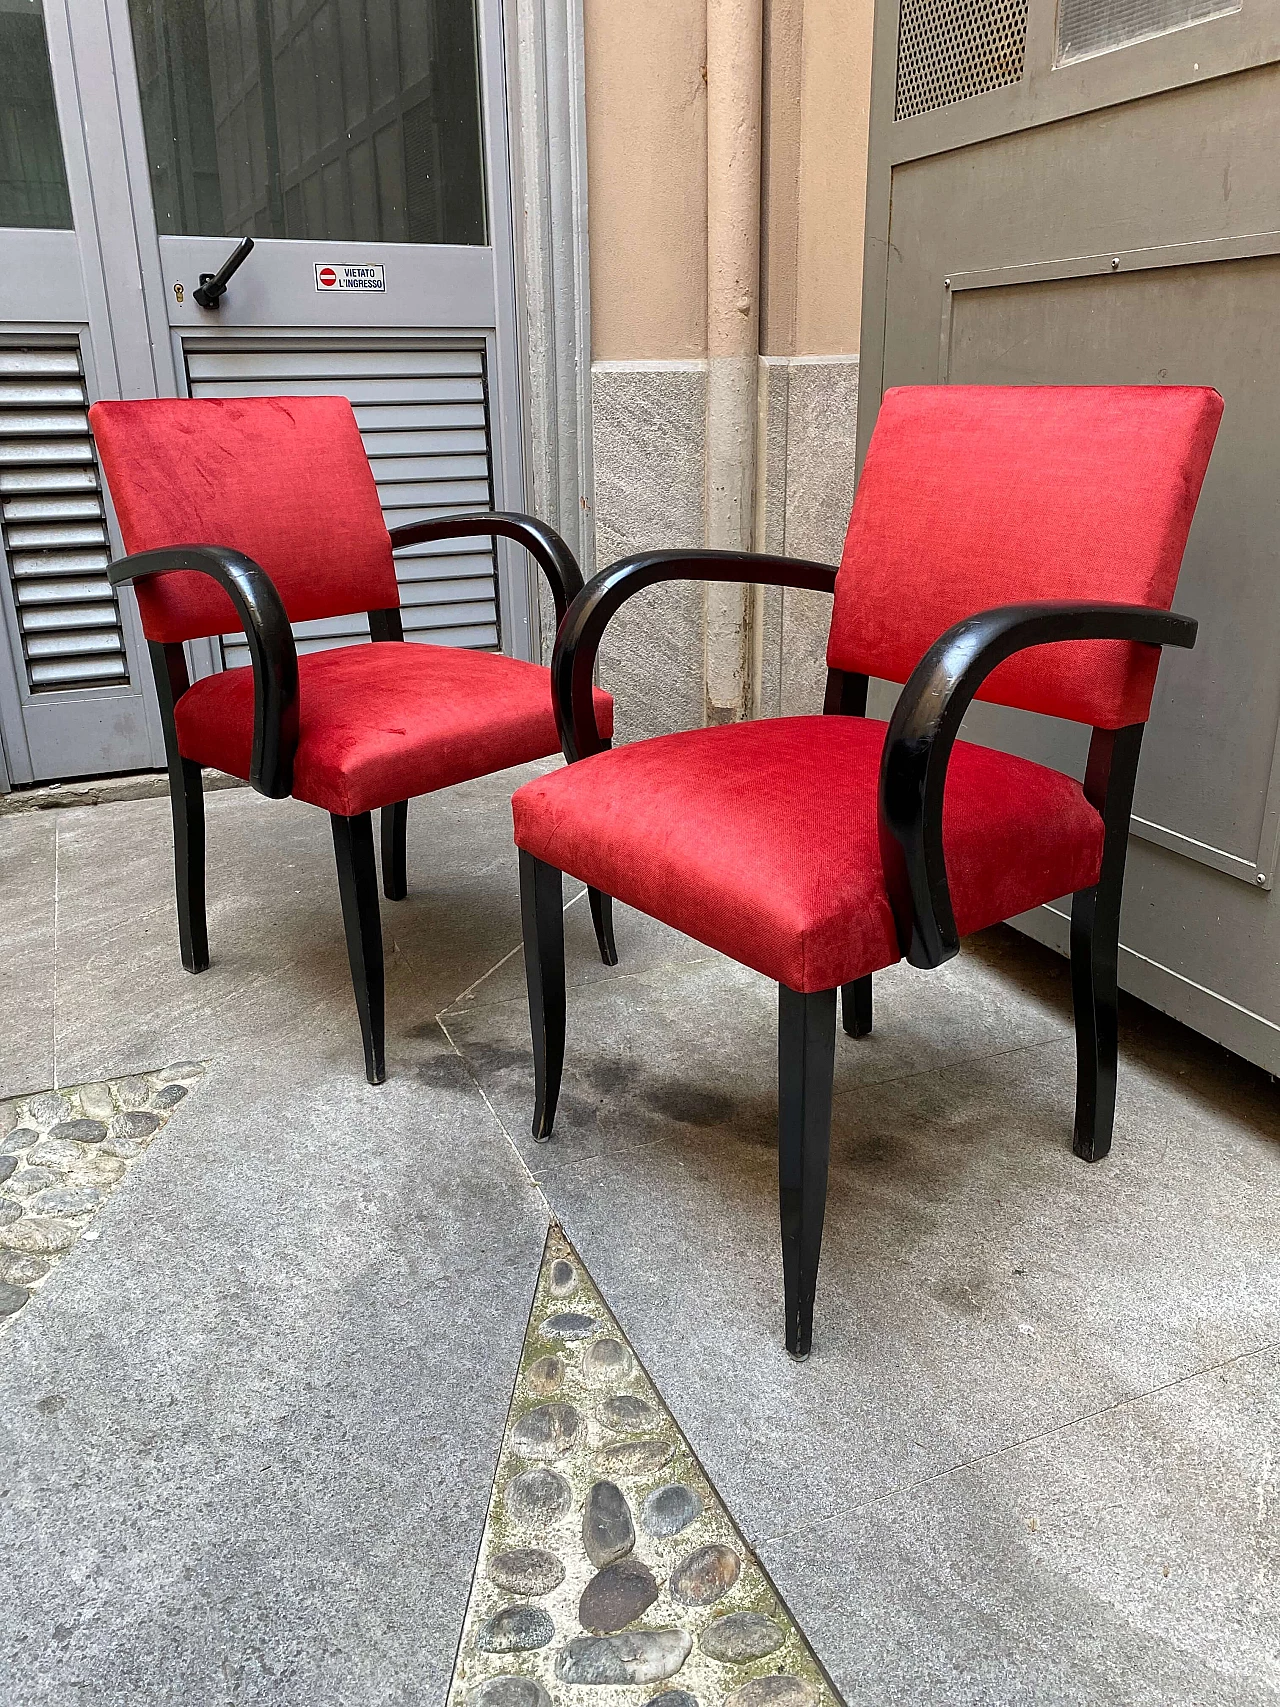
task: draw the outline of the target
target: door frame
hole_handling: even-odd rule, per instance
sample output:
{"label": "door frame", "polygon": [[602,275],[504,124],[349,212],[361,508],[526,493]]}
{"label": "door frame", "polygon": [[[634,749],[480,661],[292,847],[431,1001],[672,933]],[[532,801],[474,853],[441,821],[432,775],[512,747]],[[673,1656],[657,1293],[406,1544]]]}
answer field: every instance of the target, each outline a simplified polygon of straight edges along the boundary
{"label": "door frame", "polygon": [[[532,510],[562,532],[589,577],[595,570],[591,442],[591,358],[583,0],[489,0],[480,2],[484,156],[491,236],[495,267],[494,290],[499,337],[514,354],[514,370],[490,393],[496,498]],[[45,16],[72,211],[86,306],[83,321],[101,394],[126,398],[179,395],[186,388],[181,348],[171,331],[151,191],[127,0],[77,7],[73,29],[69,0],[45,0]],[[534,565],[499,541],[499,592],[520,625],[507,624],[510,645],[547,662],[555,626]],[[145,668],[140,673],[155,765],[162,764],[162,740],[153,686]],[[122,613],[138,646],[140,629],[132,588],[120,589]],[[10,776],[0,747],[0,793],[26,778]],[[115,517],[108,515],[115,549],[120,549]],[[203,669],[215,667],[211,648]]]}
{"label": "door frame", "polygon": [[[587,174],[583,0],[475,0],[480,27],[481,125],[497,336],[488,351],[494,495],[498,509],[528,509],[561,530],[588,576],[596,569],[591,510],[591,293],[587,255]],[[171,328],[150,181],[127,0],[102,0],[120,103],[116,122],[126,143],[117,167],[119,206],[128,205],[138,234],[137,255],[159,396],[183,396],[186,386],[181,339]],[[545,624],[538,621],[541,576],[524,553],[500,538],[496,546],[504,648],[522,658],[551,660]],[[352,328],[352,337],[395,336],[386,328]],[[424,327],[406,326],[398,334],[422,336]],[[497,358],[501,349],[511,353],[507,368]]]}

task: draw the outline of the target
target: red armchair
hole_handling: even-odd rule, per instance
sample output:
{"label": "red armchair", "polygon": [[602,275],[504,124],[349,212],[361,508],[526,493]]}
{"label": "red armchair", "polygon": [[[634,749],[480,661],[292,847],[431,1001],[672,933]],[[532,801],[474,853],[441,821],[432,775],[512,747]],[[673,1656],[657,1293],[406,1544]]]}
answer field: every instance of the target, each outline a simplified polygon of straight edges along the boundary
{"label": "red armchair", "polygon": [[[550,1137],[563,1064],[565,1006],[560,877],[565,871],[755,969],[779,984],[779,1156],[786,1348],[808,1355],[826,1191],[838,989],[848,1034],[871,1031],[872,975],[900,959],[935,968],[957,952],[961,936],[1071,892],[1072,981],[1077,1037],[1076,1155],[1095,1162],[1110,1149],[1115,1100],[1118,924],[1132,792],[1161,646],[1194,644],[1196,622],[1168,611],[1223,404],[1215,391],[1196,388],[918,388],[886,393],[859,484],[840,569],[782,558],[699,551],[650,554],[618,562],[587,585],[562,623],[551,668],[567,768],[524,785],[513,797],[535,1062],[535,1138]],[[591,678],[600,637],[618,606],[644,585],[684,577],[811,587],[834,593],[824,714],[706,728],[605,751],[592,726]],[[975,697],[1084,723],[1094,730],[1083,784],[1048,768],[955,739],[962,715]],[[870,676],[905,683],[888,726],[865,716]]]}
{"label": "red armchair", "polygon": [[[164,724],[174,828],[178,920],[182,963],[195,974],[210,964],[205,913],[202,766],[241,776],[271,799],[292,795],[330,813],[349,957],[370,1083],[385,1079],[382,945],[371,813],[380,810],[383,891],[391,901],[406,897],[407,802],[413,797],[553,753],[559,748],[547,669],[498,654],[404,642],[392,550],[429,540],[502,535],[524,546],[549,580],[559,619],[583,583],[574,557],[556,532],[529,516],[496,512],[419,520],[388,533],[351,404],[334,397],[102,402],[89,415],[128,554],[107,571],[113,583],[135,582]],[[367,611],[372,642],[298,655],[290,623]],[[190,682],[182,643],[241,628],[253,663]],[[608,897],[592,896],[598,936],[606,961],[613,955]],[[612,701],[594,694],[601,739],[612,734]]]}

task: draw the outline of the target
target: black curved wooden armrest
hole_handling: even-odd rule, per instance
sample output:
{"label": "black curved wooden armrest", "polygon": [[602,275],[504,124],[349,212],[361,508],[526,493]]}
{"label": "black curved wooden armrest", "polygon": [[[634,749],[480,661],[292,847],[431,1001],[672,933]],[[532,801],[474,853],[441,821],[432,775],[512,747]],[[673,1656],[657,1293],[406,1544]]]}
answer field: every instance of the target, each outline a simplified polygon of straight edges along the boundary
{"label": "black curved wooden armrest", "polygon": [[563,620],[570,601],[582,590],[583,580],[575,556],[558,532],[537,518],[517,512],[481,512],[415,522],[390,530],[392,549],[396,550],[425,541],[483,536],[508,538],[523,546],[539,565],[551,589],[558,627]]}
{"label": "black curved wooden armrest", "polygon": [[998,607],[975,614],[952,627],[927,652],[903,688],[888,727],[880,765],[879,836],[883,867],[902,952],[911,964],[931,969],[955,955],[959,946],[943,851],[943,800],[948,765],[959,724],[984,680],[1000,663],[1021,650],[1056,642],[1107,639],[1158,645],[1194,646],[1197,621],[1159,608],[1113,604],[1043,602]]}
{"label": "black curved wooden armrest", "polygon": [[106,574],[114,586],[157,574],[186,570],[208,575],[229,594],[244,631],[250,652],[254,678],[254,729],[249,781],[255,789],[271,799],[290,795],[298,734],[298,667],[294,636],[280,595],[265,571],[247,556],[223,546],[203,545],[158,549],[126,557],[110,564]]}
{"label": "black curved wooden armrest", "polygon": [[834,593],[836,570],[828,565],[775,555],[693,549],[646,553],[619,560],[594,577],[576,597],[559,629],[552,660],[552,685],[558,730],[566,759],[571,763],[603,749],[595,724],[592,691],[596,654],[606,626],[623,603],[638,591],[661,581],[684,579],[790,586]]}

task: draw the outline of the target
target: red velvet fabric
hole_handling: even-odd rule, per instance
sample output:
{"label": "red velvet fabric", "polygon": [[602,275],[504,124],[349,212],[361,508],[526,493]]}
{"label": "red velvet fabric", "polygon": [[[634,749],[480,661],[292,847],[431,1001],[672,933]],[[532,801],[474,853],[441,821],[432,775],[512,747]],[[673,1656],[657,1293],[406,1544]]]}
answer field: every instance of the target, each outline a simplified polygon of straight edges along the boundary
{"label": "red velvet fabric", "polygon": [[[1029,600],[1088,599],[1170,607],[1193,514],[1224,405],[1215,390],[1186,387],[943,387],[894,388],[884,395],[856,496],[837,583],[827,660],[834,667],[903,683],[932,643],[956,621],[985,608]],[[1112,642],[1081,642],[1033,649],[1005,662],[990,677],[978,697],[1110,728],[1147,719],[1159,649]]]}
{"label": "red velvet fabric", "polygon": [[[88,414],[128,553],[185,544],[214,544],[236,549],[256,561],[274,582],[292,622],[400,605],[389,540],[371,471],[349,401],[339,397],[256,397],[238,400],[172,399],[96,403]],[[135,584],[144,630],[149,640],[175,642],[239,629],[241,624],[228,595],[207,576],[186,572],[141,581]]]}
{"label": "red velvet fabric", "polygon": [[[299,657],[299,735],[292,795],[334,813],[350,816],[558,752],[548,669],[499,654],[415,643],[365,643]],[[182,756],[247,779],[253,734],[253,681],[250,667],[219,673],[196,682],[176,704],[176,723]],[[601,735],[612,733],[612,698],[598,689],[594,700]]]}
{"label": "red velvet fabric", "polygon": [[[799,992],[826,989],[886,967],[900,958],[876,836],[878,771],[886,724],[856,717],[827,716],[747,722],[661,737],[602,753],[525,784],[512,798],[516,842],[530,853]],[[1098,880],[1103,842],[1103,823],[1072,778],[1021,759],[958,741],[953,750],[944,807],[944,845],[958,928],[967,934]]]}

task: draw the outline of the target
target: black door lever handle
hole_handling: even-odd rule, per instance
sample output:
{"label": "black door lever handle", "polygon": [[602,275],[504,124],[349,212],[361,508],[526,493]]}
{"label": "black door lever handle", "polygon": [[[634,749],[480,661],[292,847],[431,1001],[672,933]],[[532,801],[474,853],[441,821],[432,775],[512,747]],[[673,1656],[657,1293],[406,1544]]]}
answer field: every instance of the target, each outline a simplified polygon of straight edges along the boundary
{"label": "black door lever handle", "polygon": [[216,274],[201,273],[198,286],[193,293],[195,302],[205,309],[218,309],[220,297],[226,292],[229,280],[254,248],[254,238],[244,237]]}

